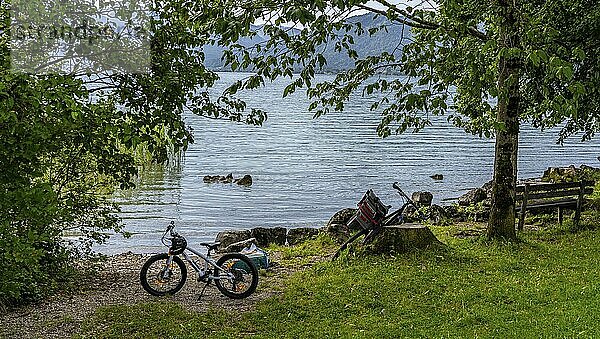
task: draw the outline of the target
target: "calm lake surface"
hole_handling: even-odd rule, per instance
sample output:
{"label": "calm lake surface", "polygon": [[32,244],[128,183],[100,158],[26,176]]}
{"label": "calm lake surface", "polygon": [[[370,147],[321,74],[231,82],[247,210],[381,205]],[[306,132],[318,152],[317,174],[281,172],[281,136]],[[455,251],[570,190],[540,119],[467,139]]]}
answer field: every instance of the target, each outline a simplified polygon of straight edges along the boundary
{"label": "calm lake surface", "polygon": [[[143,172],[135,190],[118,193],[115,199],[121,203],[126,230],[134,233],[132,238],[113,237],[108,244],[96,247],[98,251],[109,254],[128,251],[139,252],[153,252],[161,249],[160,237],[168,222],[174,220],[180,233],[186,235],[190,243],[212,240],[219,231],[230,229],[244,229],[260,226],[301,226],[320,227],[339,209],[354,206],[368,188],[372,188],[386,204],[397,206],[400,202],[390,184],[397,180],[407,193],[423,190],[433,192],[435,201],[457,197],[467,190],[490,180],[493,168],[493,141],[469,135],[445,122],[445,117],[437,118],[434,125],[417,134],[408,134],[381,139],[377,135],[378,114],[369,111],[371,101],[356,97],[343,113],[333,113],[314,120],[307,109],[309,103],[303,92],[282,99],[282,92],[285,82],[278,82],[243,96],[249,107],[261,108],[269,112],[269,118],[262,128],[217,121],[190,115],[185,120],[194,130],[195,140],[179,164],[166,168],[159,167]],[[600,145],[598,141],[582,143],[575,138],[561,146],[555,144],[556,131],[540,132],[526,127],[522,128],[520,144],[519,178],[538,177],[548,166],[599,165]],[[235,178],[250,174],[255,182],[249,188],[226,184],[204,184],[202,178],[206,175],[225,175],[232,172]],[[222,73],[217,92],[245,74]],[[434,181],[429,176],[437,173],[444,174],[444,181]]]}

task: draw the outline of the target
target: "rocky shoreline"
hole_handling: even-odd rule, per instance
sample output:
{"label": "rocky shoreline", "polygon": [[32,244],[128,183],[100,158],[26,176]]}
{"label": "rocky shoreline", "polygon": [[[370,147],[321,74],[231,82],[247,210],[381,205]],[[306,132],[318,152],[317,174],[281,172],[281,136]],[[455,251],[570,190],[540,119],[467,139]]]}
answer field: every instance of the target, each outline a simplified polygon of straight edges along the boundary
{"label": "rocky shoreline", "polygon": [[[545,182],[552,183],[571,182],[588,180],[593,182],[600,178],[600,168],[597,168],[585,165],[581,165],[579,168],[572,165],[568,167],[549,167],[540,177],[517,180],[517,185],[541,183]],[[457,205],[445,206],[446,210],[450,216],[456,217],[455,211],[459,211],[462,207],[463,210],[470,210],[470,213],[476,213],[475,217],[479,216],[479,221],[485,220],[489,215],[489,208],[491,204],[492,186],[491,180],[478,188],[471,189],[457,199]],[[466,220],[457,220],[461,222]]]}
{"label": "rocky shoreline", "polygon": [[[267,228],[259,227],[248,230],[235,230],[220,232],[215,239],[221,243],[220,250],[224,252],[239,251],[253,242],[260,247],[264,247],[270,244],[285,245],[293,245],[314,237],[321,232],[326,233],[341,243],[359,230],[349,228],[347,222],[356,212],[356,208],[345,208],[335,213],[325,226],[317,229],[308,227],[287,229],[283,227]],[[459,222],[474,221],[478,222],[485,221],[489,218],[489,210],[491,203],[491,196],[492,182],[490,181],[480,187],[472,189],[456,199],[456,203],[448,205],[440,205],[432,204],[434,196],[431,192],[421,191],[412,193],[412,200],[423,209],[425,214],[429,217],[428,222],[439,225],[448,225]],[[541,177],[519,180],[517,184],[547,182],[563,182],[583,180],[592,180],[600,177],[600,169],[584,165],[578,168],[573,165],[565,168],[551,167],[546,170]],[[420,220],[414,207],[408,206],[403,215],[405,222],[416,222]]]}

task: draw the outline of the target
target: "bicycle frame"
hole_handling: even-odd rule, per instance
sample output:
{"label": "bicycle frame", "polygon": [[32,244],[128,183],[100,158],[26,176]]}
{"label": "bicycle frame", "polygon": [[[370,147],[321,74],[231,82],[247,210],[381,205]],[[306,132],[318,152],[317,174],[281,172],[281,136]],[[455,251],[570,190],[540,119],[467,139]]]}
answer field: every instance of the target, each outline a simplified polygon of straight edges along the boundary
{"label": "bicycle frame", "polygon": [[402,215],[407,206],[413,206],[419,215],[422,221],[427,220],[427,217],[420,211],[418,206],[414,202],[407,194],[403,192],[401,188],[399,187],[397,182],[393,183],[393,188],[397,190],[399,195],[406,201],[399,209],[391,213],[385,217],[383,223],[382,221],[382,226],[389,225],[391,224],[390,221],[394,220],[400,216],[399,221],[403,222]]}
{"label": "bicycle frame", "polygon": [[[205,255],[198,251],[192,248],[187,247],[182,254],[184,258],[192,267],[198,274],[199,279],[217,280],[225,277],[230,278],[229,272],[226,276],[216,276],[209,274],[206,277],[206,274],[211,271],[208,268],[208,264],[214,268],[218,268],[221,273],[225,271],[223,268],[218,266],[216,261],[211,257],[209,255]],[[200,257],[205,263],[204,268],[200,267],[185,251],[189,251]],[[173,255],[168,258],[172,260]],[[170,264],[169,260],[168,263]]]}

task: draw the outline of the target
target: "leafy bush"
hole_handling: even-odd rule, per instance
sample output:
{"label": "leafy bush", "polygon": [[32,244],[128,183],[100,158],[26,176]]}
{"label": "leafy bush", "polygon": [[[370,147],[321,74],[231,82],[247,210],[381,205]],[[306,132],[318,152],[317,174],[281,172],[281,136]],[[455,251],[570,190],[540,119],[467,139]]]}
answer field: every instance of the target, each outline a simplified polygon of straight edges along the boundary
{"label": "leafy bush", "polygon": [[30,189],[5,192],[0,204],[0,304],[13,304],[20,301],[34,300],[54,290],[60,280],[52,277],[67,277],[70,270],[68,265],[69,253],[60,244],[60,230],[50,226],[57,211],[57,201],[56,196],[49,185],[39,185]]}
{"label": "leafy bush", "polygon": [[595,210],[600,210],[600,180],[597,180],[594,189],[594,191],[589,197],[591,205]]}

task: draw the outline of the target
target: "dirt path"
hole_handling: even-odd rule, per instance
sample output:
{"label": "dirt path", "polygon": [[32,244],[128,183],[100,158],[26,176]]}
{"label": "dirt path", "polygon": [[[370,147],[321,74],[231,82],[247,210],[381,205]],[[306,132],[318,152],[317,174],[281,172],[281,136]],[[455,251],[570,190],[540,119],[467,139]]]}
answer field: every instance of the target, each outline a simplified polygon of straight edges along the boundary
{"label": "dirt path", "polygon": [[174,296],[161,298],[151,296],[143,290],[139,282],[139,270],[149,255],[127,253],[111,257],[101,267],[98,274],[84,282],[81,293],[59,295],[43,303],[32,305],[0,315],[0,338],[67,338],[79,332],[83,321],[94,313],[98,307],[110,305],[128,305],[142,302],[161,301],[168,303],[176,302],[189,310],[201,312],[211,308],[232,309],[244,311],[252,309],[257,302],[280,292],[282,281],[293,272],[303,268],[287,268],[275,264],[266,275],[260,275],[258,290],[251,296],[242,300],[232,300],[221,295],[214,285],[208,287],[201,301],[198,301],[198,296],[204,284],[195,281],[193,274],[189,273],[187,282],[183,289]]}

